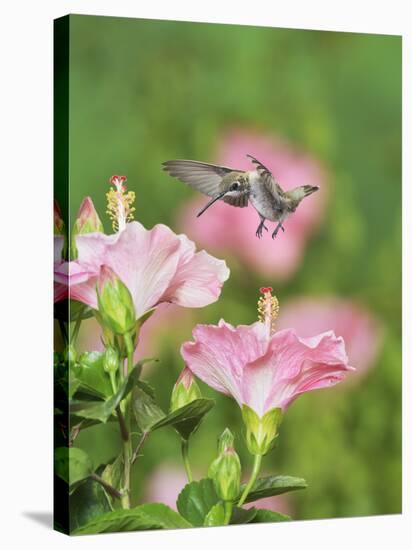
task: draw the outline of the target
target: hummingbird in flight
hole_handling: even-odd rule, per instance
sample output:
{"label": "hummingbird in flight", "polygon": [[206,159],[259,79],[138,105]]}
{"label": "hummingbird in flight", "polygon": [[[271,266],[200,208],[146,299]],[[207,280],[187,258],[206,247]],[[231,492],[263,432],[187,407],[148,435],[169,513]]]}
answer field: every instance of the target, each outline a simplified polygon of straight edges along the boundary
{"label": "hummingbird in flight", "polygon": [[170,160],[163,163],[163,169],[172,176],[202,193],[212,198],[198,213],[197,218],[218,200],[222,200],[232,206],[242,208],[248,206],[249,201],[259,215],[260,221],[256,231],[256,237],[261,238],[264,230],[269,231],[265,224],[266,220],[278,222],[272,234],[272,240],[276,237],[280,229],[284,230],[283,223],[297,208],[303,199],[318,190],[319,186],[307,185],[302,185],[285,192],[274,178],[270,170],[259,161],[251,155],[247,155],[255,166],[253,170],[247,171],[191,160]]}

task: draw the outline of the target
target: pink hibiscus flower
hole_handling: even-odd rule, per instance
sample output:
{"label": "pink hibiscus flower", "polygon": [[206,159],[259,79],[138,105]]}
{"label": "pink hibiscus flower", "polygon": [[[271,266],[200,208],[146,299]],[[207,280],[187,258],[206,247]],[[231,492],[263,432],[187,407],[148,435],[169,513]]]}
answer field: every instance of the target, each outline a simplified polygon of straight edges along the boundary
{"label": "pink hibiscus flower", "polygon": [[[55,282],[59,285],[55,300],[69,296],[95,309],[97,305],[96,283],[102,265],[109,267],[128,288],[132,295],[137,317],[161,303],[168,302],[187,307],[203,307],[217,300],[220,294],[222,286],[229,276],[229,271],[225,262],[210,255],[205,251],[196,252],[195,244],[184,235],[177,235],[165,225],[158,224],[148,231],[139,222],[130,222],[133,210],[131,203],[134,198],[133,192],[126,192],[124,176],[115,176],[110,179],[116,190],[111,189],[108,194],[108,207],[115,227],[120,228],[118,232],[108,236],[98,230],[75,235],[75,241],[78,255],[76,260],[68,263],[61,260],[61,242],[56,243]],[[92,221],[97,228],[95,212],[91,199],[87,199],[75,227],[89,228]]]}
{"label": "pink hibiscus flower", "polygon": [[193,332],[194,342],[185,342],[181,348],[181,353],[187,365],[195,375],[216,390],[232,397],[237,401],[240,407],[246,405],[262,419],[268,411],[275,409],[286,410],[293,401],[300,395],[313,390],[332,386],[343,380],[348,372],[354,369],[349,366],[343,339],[328,331],[314,336],[303,338],[297,335],[294,329],[286,329],[274,332],[273,323],[277,313],[277,301],[270,295],[271,288],[266,288],[260,303],[261,320],[251,325],[241,325],[236,328],[222,320],[216,325],[197,325]]}

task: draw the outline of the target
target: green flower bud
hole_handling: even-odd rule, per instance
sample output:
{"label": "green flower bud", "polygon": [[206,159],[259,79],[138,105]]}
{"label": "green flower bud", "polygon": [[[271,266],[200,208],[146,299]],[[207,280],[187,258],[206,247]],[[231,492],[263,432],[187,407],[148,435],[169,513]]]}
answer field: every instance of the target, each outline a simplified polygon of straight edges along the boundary
{"label": "green flower bud", "polygon": [[234,448],[232,447],[226,447],[212,463],[209,468],[208,475],[213,481],[216,493],[223,501],[232,501],[239,497],[240,490],[241,468],[240,460]]}
{"label": "green flower bud", "polygon": [[244,421],[246,428],[246,442],[249,452],[254,455],[265,455],[272,447],[275,439],[278,435],[278,431],[282,418],[282,408],[274,408],[270,410],[261,417],[259,417],[255,411],[246,405],[243,405],[242,410],[243,421]]}
{"label": "green flower bud", "polygon": [[119,355],[117,350],[109,345],[106,350],[104,355],[103,362],[103,366],[105,371],[109,373],[114,373],[118,370],[119,366]]}
{"label": "green flower bud", "polygon": [[78,212],[77,218],[74,225],[72,233],[73,236],[95,232],[104,232],[103,225],[98,215],[91,198],[89,197],[85,197],[82,202]]}
{"label": "green flower bud", "polygon": [[116,334],[124,334],[133,331],[135,327],[136,317],[132,295],[126,286],[114,272],[107,265],[102,265],[100,271],[97,287],[98,308],[102,320],[105,325]]}
{"label": "green flower bud", "polygon": [[219,438],[218,443],[218,454],[222,453],[229,448],[234,448],[234,436],[230,430],[229,428],[226,428]]}
{"label": "green flower bud", "polygon": [[170,407],[171,412],[185,406],[193,401],[202,397],[199,387],[195,381],[192,373],[189,368],[185,367],[182,371],[177,380],[172,391]]}

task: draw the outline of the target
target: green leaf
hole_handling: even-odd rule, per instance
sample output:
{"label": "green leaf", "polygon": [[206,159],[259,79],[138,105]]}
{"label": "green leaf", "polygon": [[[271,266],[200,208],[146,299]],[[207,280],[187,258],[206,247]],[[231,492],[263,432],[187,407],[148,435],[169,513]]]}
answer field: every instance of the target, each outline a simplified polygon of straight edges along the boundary
{"label": "green leaf", "polygon": [[206,478],[199,481],[194,481],[186,485],[178,496],[177,503],[177,508],[180,514],[194,526],[203,526],[206,516],[213,506],[219,502],[219,498],[216,493],[211,479]]}
{"label": "green leaf", "polygon": [[138,361],[134,367],[134,368],[138,368],[142,369],[142,368],[146,363],[155,362],[159,362],[159,360],[158,358],[150,357],[148,358],[144,358]]}
{"label": "green leaf", "polygon": [[[119,454],[117,458],[112,463],[107,465],[103,471],[101,476],[104,481],[113,487],[119,488],[121,483],[123,470],[123,455]],[[107,497],[111,503],[113,509],[121,507],[121,502],[117,499],[107,495]]]}
{"label": "green leaf", "polygon": [[137,425],[144,432],[149,432],[156,423],[165,417],[165,414],[162,410],[155,402],[153,398],[147,392],[142,389],[141,382],[140,384],[134,388],[132,395],[132,405]]}
{"label": "green leaf", "polygon": [[[270,477],[261,478],[257,480],[246,498],[246,502],[252,502],[259,499],[277,495],[295,490],[303,489],[307,487],[307,483],[304,479],[290,476],[268,476]],[[245,483],[241,486],[240,495],[245,487]]]}
{"label": "green leaf", "polygon": [[111,509],[108,498],[102,486],[90,479],[84,481],[69,498],[70,520],[70,529],[71,531],[89,522],[99,516],[110,511]]}
{"label": "green leaf", "polygon": [[135,386],[140,374],[139,369],[133,369],[115,394],[105,401],[95,401],[73,400],[70,405],[70,412],[75,415],[86,418],[98,420],[102,422],[106,422],[120,403]]}
{"label": "green leaf", "polygon": [[205,517],[203,525],[206,526],[217,526],[225,524],[225,510],[223,502],[219,502],[213,506],[209,511]]}
{"label": "green leaf", "polygon": [[238,507],[234,507],[232,512],[232,516],[229,524],[245,524],[251,522],[255,517],[257,513],[257,509],[253,507],[249,509],[246,509]]}
{"label": "green leaf", "polygon": [[124,531],[130,531],[154,529],[165,529],[184,528],[193,527],[183,517],[164,504],[156,503],[144,504],[128,510],[123,509],[107,513],[99,517],[76,530],[72,534],[76,535],[106,533]]}
{"label": "green leaf", "polygon": [[277,512],[265,509],[254,509],[256,512],[253,518],[248,522],[253,523],[267,523],[287,521],[291,521],[290,516]]}
{"label": "green leaf", "polygon": [[80,382],[80,389],[89,394],[105,399],[109,397],[113,394],[112,388],[108,374],[105,371],[103,366],[104,356],[104,352],[85,352],[79,357],[79,361],[76,365],[72,367],[72,371],[75,376]]}
{"label": "green leaf", "polygon": [[215,403],[213,399],[203,399],[197,399],[167,415],[151,427],[152,431],[159,428],[169,425],[173,426],[178,431],[182,438],[187,439],[196,430],[205,414],[213,407]]}
{"label": "green leaf", "polygon": [[54,466],[56,475],[68,483],[71,489],[72,489],[74,485],[90,476],[93,472],[93,467],[92,462],[88,455],[81,449],[74,447],[60,447],[55,450],[54,457]]}

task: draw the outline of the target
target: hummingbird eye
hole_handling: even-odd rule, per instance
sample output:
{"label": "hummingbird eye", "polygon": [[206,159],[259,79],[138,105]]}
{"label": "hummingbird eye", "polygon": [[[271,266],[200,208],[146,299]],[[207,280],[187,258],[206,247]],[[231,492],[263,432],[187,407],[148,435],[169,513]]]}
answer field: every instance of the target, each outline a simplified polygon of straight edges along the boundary
{"label": "hummingbird eye", "polygon": [[238,189],[239,188],[239,184],[238,182],[234,182],[231,186],[231,190],[234,191]]}

